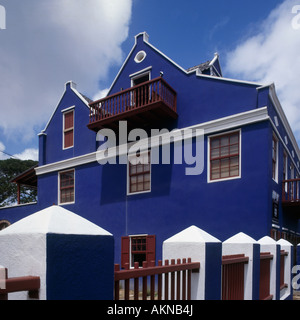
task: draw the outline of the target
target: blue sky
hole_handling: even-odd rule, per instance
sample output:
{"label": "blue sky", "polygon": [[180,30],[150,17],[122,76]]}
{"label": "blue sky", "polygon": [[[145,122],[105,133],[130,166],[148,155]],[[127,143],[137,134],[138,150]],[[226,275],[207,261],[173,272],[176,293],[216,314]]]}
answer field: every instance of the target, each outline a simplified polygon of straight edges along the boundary
{"label": "blue sky", "polygon": [[[191,0],[184,1],[164,0],[38,0],[0,0],[0,4],[6,8],[6,29],[0,31],[0,150],[23,159],[37,157],[38,134],[44,127],[62,95],[65,82],[72,80],[77,83],[79,91],[92,98],[97,96],[108,88],[134,43],[134,36],[144,30],[149,34],[151,43],[184,68],[188,68],[213,58],[215,52],[219,53],[225,77],[267,83],[275,82],[277,92],[297,138],[300,142],[300,100],[299,87],[300,59],[299,55],[300,43],[300,29],[293,29],[291,22],[295,15],[291,11],[294,5],[300,4],[300,0],[242,0],[217,0],[213,1]],[[0,159],[7,157],[0,151]]]}

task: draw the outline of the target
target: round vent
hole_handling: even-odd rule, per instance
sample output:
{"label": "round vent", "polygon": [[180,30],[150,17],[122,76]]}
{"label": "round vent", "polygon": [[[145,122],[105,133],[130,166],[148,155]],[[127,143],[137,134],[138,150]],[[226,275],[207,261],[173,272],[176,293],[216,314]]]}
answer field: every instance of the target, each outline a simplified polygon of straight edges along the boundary
{"label": "round vent", "polygon": [[135,60],[136,63],[140,63],[141,62],[145,59],[146,55],[146,52],[144,51],[139,51],[136,55],[134,60]]}

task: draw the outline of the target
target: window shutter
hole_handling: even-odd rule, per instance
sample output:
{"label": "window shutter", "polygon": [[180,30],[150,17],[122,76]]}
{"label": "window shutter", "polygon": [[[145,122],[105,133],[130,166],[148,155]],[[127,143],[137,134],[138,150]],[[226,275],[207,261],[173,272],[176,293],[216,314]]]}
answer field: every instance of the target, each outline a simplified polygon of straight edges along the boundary
{"label": "window shutter", "polygon": [[121,240],[121,268],[125,268],[125,264],[128,263],[129,263],[129,259],[130,243],[130,238],[128,237],[122,237]]}
{"label": "window shutter", "polygon": [[147,242],[147,246],[146,259],[149,264],[151,261],[155,261],[155,247],[156,249],[155,235],[149,235],[146,240]]}

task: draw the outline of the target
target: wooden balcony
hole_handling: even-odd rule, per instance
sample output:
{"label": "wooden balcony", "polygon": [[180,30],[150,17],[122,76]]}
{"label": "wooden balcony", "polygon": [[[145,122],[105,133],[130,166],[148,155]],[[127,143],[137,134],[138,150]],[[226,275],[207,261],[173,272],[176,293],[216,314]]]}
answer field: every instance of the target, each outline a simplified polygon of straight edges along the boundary
{"label": "wooden balcony", "polygon": [[91,103],[90,104],[90,117],[88,127],[90,129],[97,132],[103,128],[109,128],[117,131],[119,126],[119,121],[127,121],[127,125],[129,129],[136,128],[143,128],[155,125],[155,128],[158,128],[159,124],[163,124],[166,120],[175,119],[178,117],[176,110],[176,94],[175,90],[171,88],[163,78],[159,77],[122,91]]}
{"label": "wooden balcony", "polygon": [[285,211],[287,211],[294,214],[299,218],[300,218],[300,180],[299,178],[297,179],[282,180],[282,205]]}

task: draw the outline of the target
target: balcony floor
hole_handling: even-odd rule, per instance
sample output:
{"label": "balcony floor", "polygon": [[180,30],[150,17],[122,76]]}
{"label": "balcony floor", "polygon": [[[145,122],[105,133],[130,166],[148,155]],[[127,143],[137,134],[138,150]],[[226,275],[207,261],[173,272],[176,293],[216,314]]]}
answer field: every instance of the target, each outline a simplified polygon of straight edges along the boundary
{"label": "balcony floor", "polygon": [[157,128],[161,127],[163,123],[170,119],[177,119],[178,114],[162,101],[157,101],[138,108],[133,107],[129,107],[127,111],[121,113],[116,115],[109,115],[97,121],[88,124],[88,128],[96,132],[104,128],[108,128],[118,132],[119,126],[119,121],[127,121],[127,126],[128,130],[135,128],[141,128],[150,127]]}

